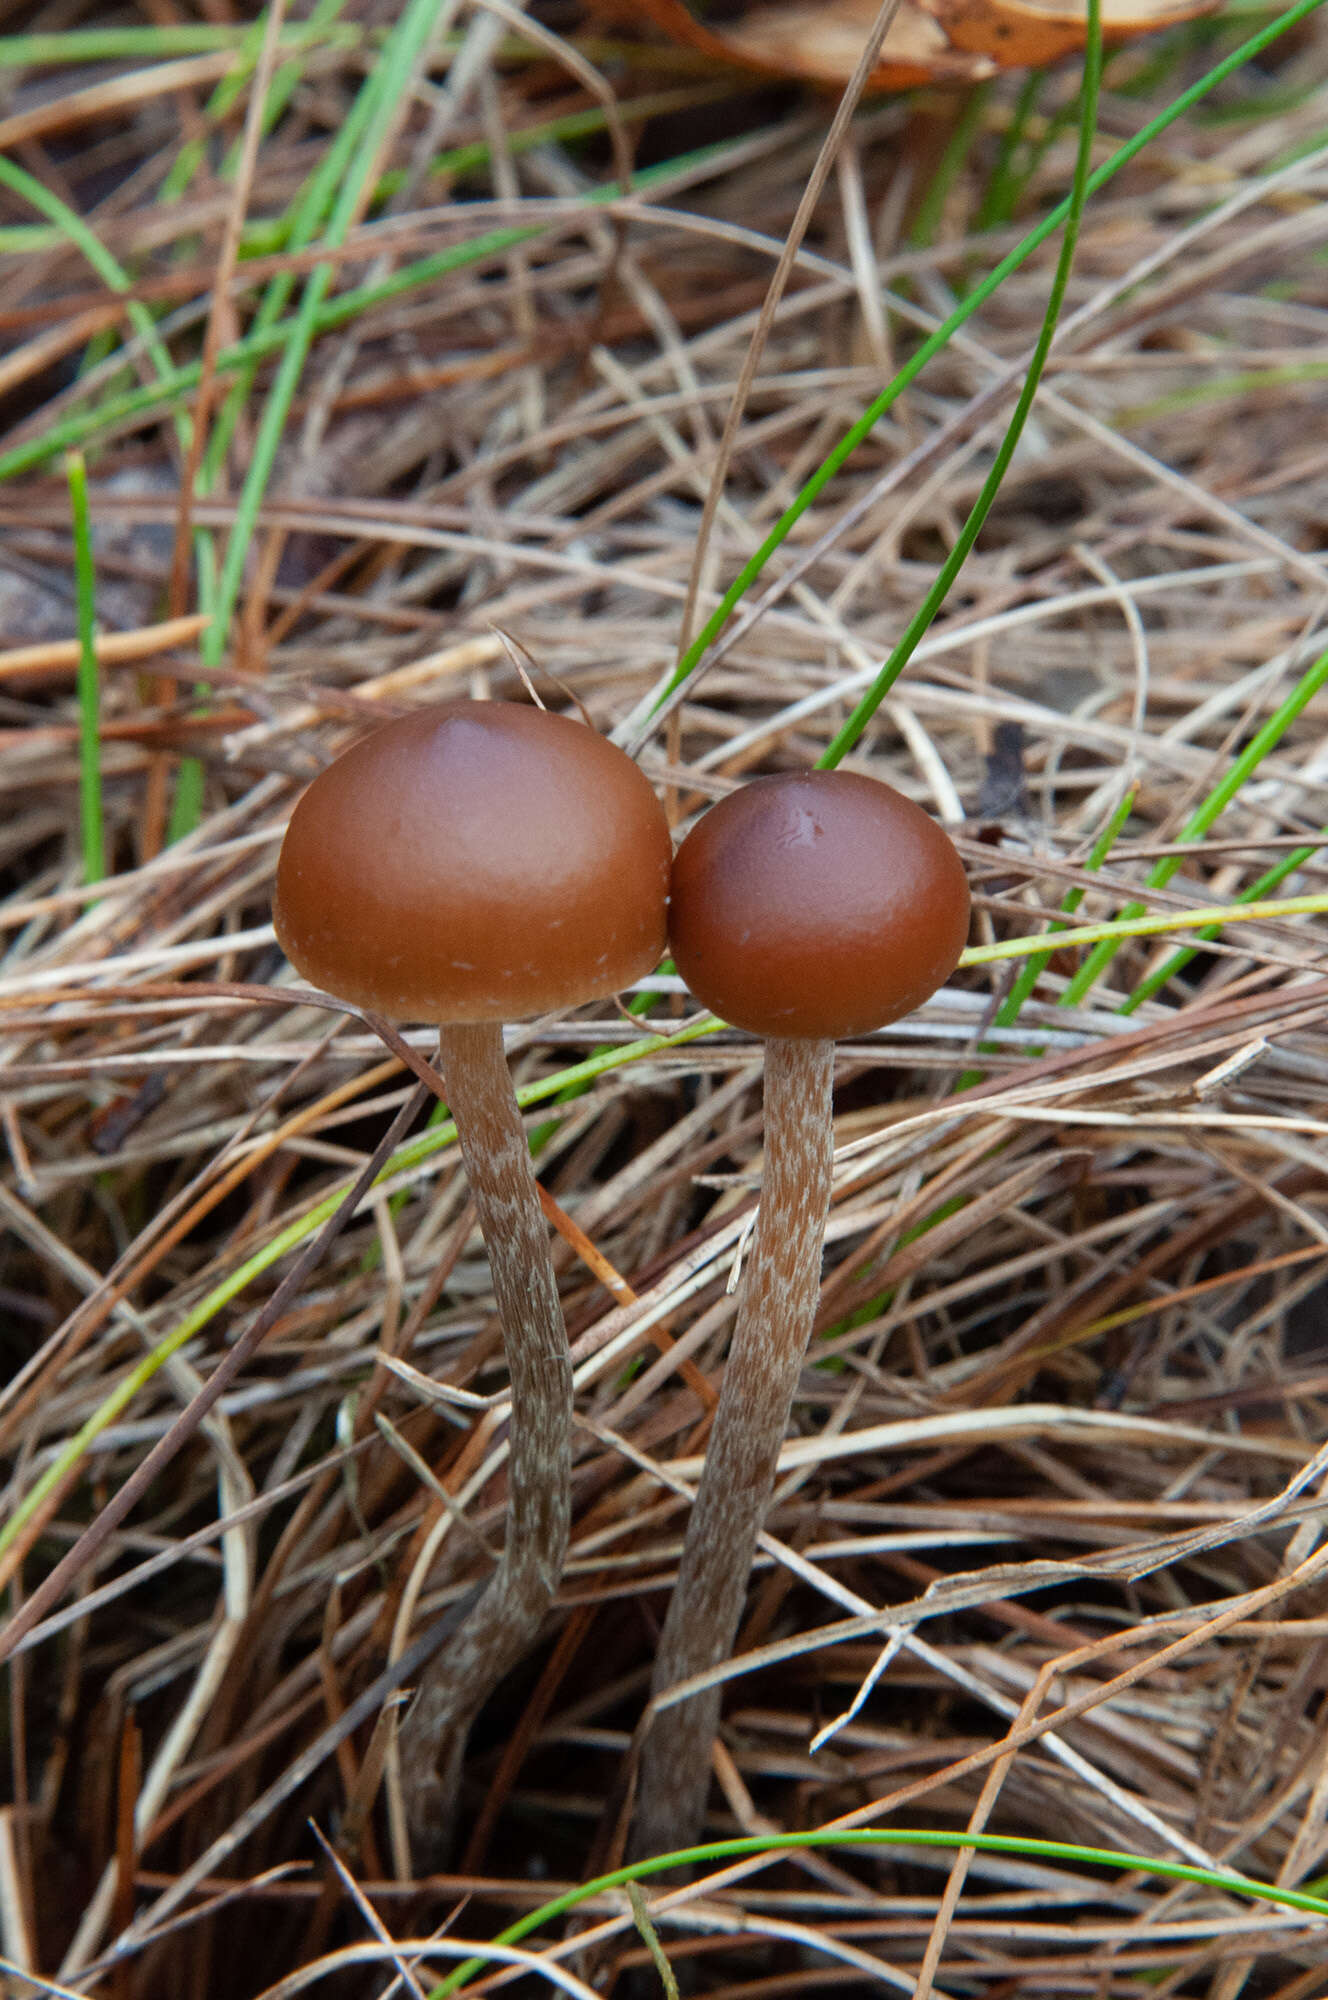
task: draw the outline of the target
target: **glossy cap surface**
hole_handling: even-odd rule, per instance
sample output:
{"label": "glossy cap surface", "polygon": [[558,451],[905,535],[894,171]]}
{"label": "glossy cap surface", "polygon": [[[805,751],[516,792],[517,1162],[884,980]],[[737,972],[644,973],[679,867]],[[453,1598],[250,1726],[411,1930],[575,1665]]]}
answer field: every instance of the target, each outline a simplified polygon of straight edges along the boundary
{"label": "glossy cap surface", "polygon": [[278,940],[299,973],[328,992],[397,1018],[439,1022],[509,1021],[603,997],[654,968],[663,953],[671,846],[665,815],[649,783],[626,754],[578,721],[514,704],[458,701],[402,717],[354,745],[314,780],[295,808],[280,854],[273,911]]}
{"label": "glossy cap surface", "polygon": [[864,1033],[910,1012],[941,986],[954,968],[968,935],[969,891],[962,863],[946,833],[922,809],[882,782],[853,773],[809,772],[756,779],[711,807],[683,842],[674,860],[669,933],[679,972],[702,1004],[733,1025],[763,1036],[839,1038]]}

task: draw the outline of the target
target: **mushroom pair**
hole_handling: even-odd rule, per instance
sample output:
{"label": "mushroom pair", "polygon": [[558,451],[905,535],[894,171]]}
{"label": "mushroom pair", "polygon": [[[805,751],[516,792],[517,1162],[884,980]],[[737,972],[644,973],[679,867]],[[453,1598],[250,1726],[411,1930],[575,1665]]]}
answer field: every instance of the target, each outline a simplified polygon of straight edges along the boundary
{"label": "mushroom pair", "polygon": [[[757,779],[710,808],[680,847],[670,875],[668,826],[647,781],[623,753],[577,722],[512,704],[456,702],[391,723],[330,765],[298,802],[279,861],[274,917],[282,946],[303,975],[368,1009],[438,1023],[442,1075],[490,1258],[511,1383],[510,1522],[498,1573],[426,1677],[409,1724],[419,1753],[454,1777],[468,1726],[487,1694],[532,1641],[558,1582],[569,1534],[572,1370],[528,1148],[503,1057],[501,1022],[604,997],[655,966],[668,931],[679,970],[700,1001],[730,1023],[766,1037],[765,1168],[758,1221],[728,1364],[652,1681],[656,1695],[729,1657],[814,1314],[831,1177],[833,1042],[902,1016],[930,996],[954,968],[968,928],[968,889],[950,840],[918,807],[870,777],[826,771]],[[635,1844],[644,1855],[688,1843],[702,1820],[719,1696],[712,1691],[661,1711],[645,1743]],[[435,1807],[450,1811],[446,1778]]]}

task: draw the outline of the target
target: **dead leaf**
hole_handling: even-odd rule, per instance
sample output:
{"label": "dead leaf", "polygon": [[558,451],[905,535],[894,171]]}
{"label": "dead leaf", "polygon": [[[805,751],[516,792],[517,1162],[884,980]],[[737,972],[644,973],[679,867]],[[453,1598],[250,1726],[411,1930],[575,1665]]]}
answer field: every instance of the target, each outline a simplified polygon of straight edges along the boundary
{"label": "dead leaf", "polygon": [[[1084,46],[1087,19],[1085,0],[903,0],[869,83],[872,90],[899,90],[930,82],[975,83],[1005,67],[1043,65]],[[839,88],[848,81],[878,10],[879,0],[762,0],[719,28],[707,26],[680,0],[633,0],[629,12],[637,19],[643,14],[674,40],[741,67]],[[1103,0],[1103,38],[1114,43],[1212,11],[1218,0]],[[598,0],[598,11],[625,17],[626,0]]]}
{"label": "dead leaf", "polygon": [[[700,49],[717,59],[755,70],[841,88],[850,76],[879,8],[879,0],[792,0],[792,4],[758,4],[717,32],[700,23],[680,0],[640,0],[634,12],[643,13],[673,39]],[[976,82],[994,73],[997,64],[978,53],[952,50],[944,30],[913,0],[903,0],[869,84],[872,90],[902,90],[932,81]]]}
{"label": "dead leaf", "polygon": [[[1000,67],[1044,65],[1084,47],[1087,12],[1081,0],[923,0],[953,48],[980,52],[992,57]],[[1102,0],[1103,39],[1111,45],[1214,11],[1215,0]]]}

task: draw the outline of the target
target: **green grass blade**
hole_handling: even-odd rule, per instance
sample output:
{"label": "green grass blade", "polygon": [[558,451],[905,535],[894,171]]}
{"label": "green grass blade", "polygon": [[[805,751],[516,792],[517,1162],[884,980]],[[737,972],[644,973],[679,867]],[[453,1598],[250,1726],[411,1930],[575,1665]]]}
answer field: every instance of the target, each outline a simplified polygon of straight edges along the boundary
{"label": "green grass blade", "polygon": [[63,247],[66,233],[54,226],[16,224],[0,227],[0,254],[25,256]]}
{"label": "green grass blade", "polygon": [[1002,137],[995,164],[975,220],[975,233],[982,233],[1008,223],[1013,219],[1028,174],[1016,165],[1047,77],[1046,70],[1032,69],[1025,76],[1007,128]]}
{"label": "green grass blade", "polygon": [[[1234,1873],[1126,1851],[1021,1836],[938,1830],[857,1828],[742,1837],[710,1842],[623,1866],[571,1889],[506,1926],[493,1942],[501,1947],[514,1944],[594,1896],[678,1867],[713,1864],[744,1857],[800,1850],[919,1847],[953,1851],[961,1848],[1147,1874],[1198,1885],[1247,1900],[1259,1900],[1328,1920],[1328,1901],[1310,1893],[1261,1883]],[[427,2000],[443,2000],[476,1977],[491,1961],[480,1955],[465,1961],[431,1989]]]}
{"label": "green grass blade", "polygon": [[[176,769],[166,830],[166,845],[172,845],[192,832],[202,819],[205,791],[205,772],[201,759],[185,755]],[[217,601],[217,563],[215,538],[209,530],[198,529],[193,537],[197,608],[208,615],[214,615]],[[203,683],[195,683],[195,694],[205,696],[210,690]]]}
{"label": "green grass blade", "polygon": [[1291,387],[1328,380],[1328,361],[1308,361],[1303,363],[1269,366],[1217,377],[1170,392],[1143,403],[1121,408],[1113,416],[1113,425],[1122,430],[1130,430],[1170,415],[1224,401],[1237,400],[1280,387]]}
{"label": "green grass blade", "polygon": [[182,758],[176,771],[166,832],[166,843],[171,846],[195,830],[202,818],[206,783],[206,774],[201,760],[193,755]]}
{"label": "green grass blade", "polygon": [[990,94],[990,82],[983,82],[971,87],[949,134],[940,158],[920,201],[908,237],[911,246],[920,249],[930,248],[937,238],[946,205],[980,131]]}
{"label": "green grass blade", "polygon": [[[253,32],[249,24],[164,23],[156,26],[119,26],[0,37],[0,69],[55,67],[101,62],[148,62],[243,49]],[[312,18],[306,22],[288,22],[281,31],[280,46],[300,49],[318,46],[354,49],[366,40],[365,30],[355,25],[330,30]]]}
{"label": "green grass blade", "polygon": [[[1176,930],[1193,930],[1211,934],[1231,924],[1318,915],[1328,912],[1328,894],[1311,894],[1305,896],[1231,904],[1172,912],[1138,914],[1139,906],[1134,904],[1119,919],[1067,929],[1058,934],[1057,949],[1106,944],[1114,948],[1127,939],[1168,934]],[[1045,932],[1032,939],[1025,937],[1001,940],[992,944],[967,947],[958,964],[965,967],[1028,956],[1030,952],[1045,952]]]}
{"label": "green grass blade", "polygon": [[90,883],[103,880],[106,872],[99,722],[100,692],[96,648],[95,579],[85,466],[81,455],[73,453],[66,464],[72,516],[78,639],[80,646],[76,685],[79,720],[80,817],[85,881]]}

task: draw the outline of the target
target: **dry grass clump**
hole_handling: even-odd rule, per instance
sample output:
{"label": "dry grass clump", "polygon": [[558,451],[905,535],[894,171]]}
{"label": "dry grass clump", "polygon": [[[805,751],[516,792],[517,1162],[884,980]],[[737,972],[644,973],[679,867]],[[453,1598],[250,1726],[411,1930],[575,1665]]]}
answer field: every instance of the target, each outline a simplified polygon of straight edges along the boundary
{"label": "dry grass clump", "polygon": [[[412,1029],[391,1046],[293,986],[267,922],[275,848],[300,785],[370,721],[457,692],[523,699],[509,638],[604,729],[639,735],[644,699],[790,500],[897,365],[1066,187],[1077,70],[1052,72],[1026,129],[1016,77],[982,99],[953,179],[931,179],[954,106],[886,100],[856,117],[773,318],[703,548],[700,515],[769,275],[825,135],[826,109],[625,40],[524,41],[509,7],[450,23],[380,141],[374,206],[295,249],[275,231],[344,124],[394,10],[361,9],[299,59],[245,162],[246,88],[216,106],[227,50],[11,68],[0,128],[17,164],[86,220],[129,283],[118,290],[14,182],[1,187],[0,625],[17,653],[0,656],[0,1127],[11,1803],[0,1815],[0,1919],[12,1990],[138,1996],[427,1991],[462,1949],[620,1856],[649,1667],[719,1376],[761,1157],[758,1051],[730,1031],[635,1046],[693,1019],[675,981],[649,981],[648,1020],[602,1007],[514,1031],[578,1367],[575,1520],[565,1585],[539,1651],[494,1696],[471,1743],[453,1873],[419,1875],[400,1814],[396,1694],[502,1542],[504,1390],[488,1275],[456,1151],[411,1075],[430,1039]],[[835,1185],[819,1321],[725,1703],[711,1830],[923,1827],[1057,1838],[1310,1887],[1328,1855],[1322,1508],[1328,1387],[1322,919],[1228,926],[1139,999],[1175,938],[1051,953],[1021,1009],[1007,1003],[1021,961],[973,964],[915,1018],[839,1051]],[[850,758],[954,822],[975,890],[977,944],[1122,914],[1231,903],[1294,855],[1281,894],[1323,893],[1325,525],[1324,31],[1313,18],[1125,169],[1090,205],[1053,362],[999,502],[945,610]],[[1206,1886],[1031,1855],[936,1853],[908,1843],[745,1860],[648,1893],[665,1952],[704,1991],[753,1999],[838,1985],[956,1996],[1321,1995],[1323,1920]],[[976,494],[1045,305],[1051,245],[1008,278],[821,492],[682,697],[639,752],[681,822],[750,773],[815,761],[914,612]],[[87,883],[79,839],[74,550],[55,427],[88,452],[102,654],[100,753],[109,880]],[[294,273],[282,327],[321,257],[346,317],[310,341],[251,528],[242,504],[281,362],[267,351],[199,490],[264,286]],[[647,1955],[621,1890],[528,1941],[547,1981],[604,1991]],[[1224,25],[1119,59],[1101,106],[1102,157],[1239,37]],[[201,633],[196,558],[220,566],[238,517],[246,561],[233,622]],[[641,184],[618,192],[623,147],[593,134],[602,76],[624,103]],[[189,758],[202,763],[201,809],[182,839],[166,825]],[[160,367],[195,368],[170,409],[128,407]],[[1005,134],[1022,131],[1008,215],[988,212]],[[929,184],[945,192],[929,242],[908,233]]]}

